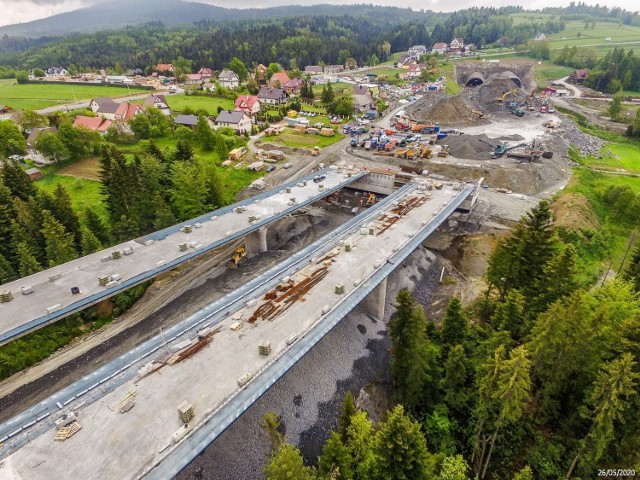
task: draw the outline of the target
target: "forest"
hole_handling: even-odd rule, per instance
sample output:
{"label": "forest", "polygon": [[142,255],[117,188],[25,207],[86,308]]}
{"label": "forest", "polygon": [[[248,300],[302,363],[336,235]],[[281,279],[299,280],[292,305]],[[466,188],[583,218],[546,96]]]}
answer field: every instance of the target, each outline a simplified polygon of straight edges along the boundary
{"label": "forest", "polygon": [[273,449],[264,470],[266,480],[303,479],[434,479],[443,480],[488,479],[539,480],[612,478],[601,471],[620,469],[633,477],[640,467],[640,365],[636,356],[640,345],[640,246],[636,249],[621,278],[596,286],[580,280],[577,250],[553,224],[549,204],[544,201],[530,211],[497,246],[489,260],[486,295],[465,310],[457,297],[452,298],[440,325],[426,319],[424,311],[406,289],[399,292],[389,330],[391,342],[391,373],[396,406],[375,426],[364,411],[358,410],[349,392],[320,458],[306,464],[300,452],[280,434],[277,414],[268,412],[261,426],[268,434]]}

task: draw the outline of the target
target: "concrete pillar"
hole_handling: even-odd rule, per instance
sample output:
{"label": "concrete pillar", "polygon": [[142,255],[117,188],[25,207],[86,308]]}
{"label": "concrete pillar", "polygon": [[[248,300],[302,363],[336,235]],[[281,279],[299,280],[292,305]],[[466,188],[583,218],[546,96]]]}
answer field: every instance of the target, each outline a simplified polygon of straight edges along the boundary
{"label": "concrete pillar", "polygon": [[249,234],[245,238],[246,249],[248,258],[254,256],[260,253],[266,252],[268,250],[267,245],[267,232],[268,228],[267,226],[263,226]]}
{"label": "concrete pillar", "polygon": [[387,288],[387,277],[363,300],[362,304],[366,312],[377,320],[382,321],[385,314],[385,308]]}

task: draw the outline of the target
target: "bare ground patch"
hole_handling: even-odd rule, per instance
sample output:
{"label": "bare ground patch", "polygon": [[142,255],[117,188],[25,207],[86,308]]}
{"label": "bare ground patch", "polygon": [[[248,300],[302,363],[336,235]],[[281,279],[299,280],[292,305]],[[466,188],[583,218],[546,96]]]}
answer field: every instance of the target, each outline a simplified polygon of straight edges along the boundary
{"label": "bare ground patch", "polygon": [[93,157],[81,160],[60,170],[58,173],[62,175],[94,180],[100,180],[100,163],[98,157]]}
{"label": "bare ground patch", "polygon": [[563,227],[569,230],[577,230],[585,228],[594,229],[599,228],[599,222],[586,197],[577,193],[569,193],[560,196],[552,205],[554,220],[557,226]]}

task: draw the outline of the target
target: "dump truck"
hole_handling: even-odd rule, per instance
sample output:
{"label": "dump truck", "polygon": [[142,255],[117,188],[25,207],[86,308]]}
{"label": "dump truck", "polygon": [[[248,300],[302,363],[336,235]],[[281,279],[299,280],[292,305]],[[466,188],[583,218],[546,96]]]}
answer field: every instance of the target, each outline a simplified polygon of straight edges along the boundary
{"label": "dump truck", "polygon": [[420,152],[419,148],[415,148],[415,147],[410,149],[405,153],[404,158],[410,159],[414,159],[418,156]]}
{"label": "dump truck", "polygon": [[238,268],[238,263],[246,257],[246,249],[245,245],[240,245],[242,246],[237,247],[228,263],[229,268]]}
{"label": "dump truck", "polygon": [[421,147],[420,156],[422,158],[431,158],[432,156],[432,151],[431,147],[427,146],[423,146]]}
{"label": "dump truck", "polygon": [[392,139],[384,145],[384,150],[386,151],[390,151],[394,148],[396,147],[397,141]]}
{"label": "dump truck", "polygon": [[397,150],[396,151],[395,153],[398,158],[404,158],[405,153],[410,149],[406,148],[401,148]]}

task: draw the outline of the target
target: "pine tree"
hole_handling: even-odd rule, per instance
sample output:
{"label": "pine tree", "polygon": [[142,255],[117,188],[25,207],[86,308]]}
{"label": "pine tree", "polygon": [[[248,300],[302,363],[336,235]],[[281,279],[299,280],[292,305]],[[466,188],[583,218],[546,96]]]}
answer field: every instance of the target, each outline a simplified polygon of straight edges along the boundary
{"label": "pine tree", "polygon": [[628,266],[624,273],[623,278],[631,282],[636,292],[640,292],[640,245],[638,245],[635,250],[631,258]]}
{"label": "pine tree", "polygon": [[148,145],[146,151],[148,154],[155,158],[162,163],[166,163],[167,159],[163,152],[159,149],[155,142],[151,140]]}
{"label": "pine tree", "polygon": [[630,404],[629,399],[638,394],[638,381],[640,374],[634,370],[636,363],[632,354],[626,353],[620,357],[606,364],[597,379],[589,400],[591,407],[591,427],[571,465],[565,478],[570,478],[582,455],[587,454],[591,462],[596,462],[602,457],[609,445],[615,437],[615,433],[618,423],[624,420],[624,413]]}
{"label": "pine tree", "polygon": [[276,452],[284,443],[284,435],[280,432],[281,424],[280,417],[275,412],[267,411],[263,417],[263,420],[260,424],[260,428],[265,432],[266,432],[269,438],[272,452]]}
{"label": "pine tree", "polygon": [[16,278],[15,271],[12,266],[6,258],[0,253],[0,285],[11,281]]}
{"label": "pine tree", "polygon": [[177,221],[170,207],[160,192],[157,192],[153,198],[154,216],[153,227],[157,230],[163,229],[177,223]]}
{"label": "pine tree", "polygon": [[316,480],[317,478],[313,468],[304,466],[302,457],[298,449],[291,445],[285,443],[280,446],[271,459],[264,468],[265,476],[265,480]]}
{"label": "pine tree", "polygon": [[532,469],[528,465],[524,467],[513,477],[513,480],[534,480]]}
{"label": "pine tree", "polygon": [[353,479],[352,460],[347,448],[341,439],[338,432],[333,432],[325,444],[320,458],[318,463],[319,473],[326,476],[331,476],[332,479],[339,480],[349,480]]}
{"label": "pine tree", "polygon": [[42,232],[45,239],[45,253],[49,268],[77,258],[77,252],[74,247],[74,242],[73,237],[70,233],[66,232],[65,228],[48,210],[43,210],[43,221]]}
{"label": "pine tree", "polygon": [[9,259],[11,255],[11,246],[8,240],[11,236],[13,228],[12,224],[14,219],[17,217],[12,199],[11,191],[0,182],[0,239],[5,240],[0,243],[0,255],[3,255],[7,259]]}
{"label": "pine tree", "polygon": [[33,236],[28,233],[22,226],[15,221],[12,222],[11,245],[15,260],[14,264],[17,268],[18,255],[17,246],[22,244],[36,260],[39,264],[46,259],[44,253],[38,247],[34,240]]}
{"label": "pine tree", "polygon": [[105,246],[110,244],[110,240],[108,230],[101,218],[90,206],[85,209],[83,221],[86,226],[100,242],[101,244]]}
{"label": "pine tree", "polygon": [[113,237],[118,241],[123,241],[130,240],[138,236],[140,232],[139,232],[137,224],[135,220],[128,216],[123,214],[117,222],[113,226],[111,232]]}
{"label": "pine tree", "polygon": [[491,317],[491,324],[497,329],[507,331],[513,340],[519,340],[525,332],[524,317],[523,313],[525,300],[520,292],[516,290],[510,290],[507,294],[503,302],[496,305],[495,311]]}
{"label": "pine tree", "polygon": [[354,478],[358,480],[367,480],[370,478],[374,460],[374,430],[371,422],[367,417],[366,411],[357,411],[351,418],[351,422],[347,430],[345,445],[353,462],[351,467],[354,474]]}
{"label": "pine tree", "polygon": [[194,153],[193,149],[189,143],[181,140],[177,142],[176,149],[173,156],[174,160],[181,162],[186,162],[194,159]]}
{"label": "pine tree", "polygon": [[82,233],[82,255],[88,255],[99,251],[103,249],[103,246],[95,235],[88,229],[84,229]]}
{"label": "pine tree", "polygon": [[352,393],[349,390],[345,395],[342,408],[337,421],[338,432],[343,442],[346,442],[347,438],[347,432],[348,428],[351,423],[351,418],[357,411]]}
{"label": "pine tree", "polygon": [[32,196],[36,195],[36,189],[34,184],[25,172],[20,166],[18,162],[13,160],[3,160],[0,166],[0,177],[2,180],[2,184],[10,190],[13,197],[16,197],[26,201]]}
{"label": "pine tree", "polygon": [[574,246],[568,243],[562,252],[552,258],[544,267],[542,276],[538,284],[536,297],[528,302],[528,309],[529,313],[537,314],[546,310],[550,304],[561,298],[565,297],[569,295],[578,288],[577,273],[577,254]]}
{"label": "pine tree", "polygon": [[[460,413],[464,411],[469,400],[469,394],[467,386],[467,361],[466,354],[462,345],[455,345],[449,351],[444,368],[444,374],[441,383],[441,388],[444,394],[444,401],[451,411]],[[457,416],[460,420],[460,415]]]}
{"label": "pine tree", "polygon": [[200,115],[197,124],[195,132],[197,138],[202,148],[206,151],[212,151],[215,145],[215,138],[212,130],[208,123],[208,122],[204,115]]}
{"label": "pine tree", "polygon": [[437,383],[439,376],[438,357],[439,353],[437,347],[428,340],[425,333],[426,329],[426,320],[422,307],[415,302],[408,290],[404,289],[398,293],[396,300],[396,315],[390,324],[389,331],[393,353],[391,371],[396,393],[400,401],[406,406],[409,411],[416,411],[422,406],[433,404],[437,393]]}
{"label": "pine tree", "polygon": [[402,405],[398,405],[391,412],[388,419],[381,427],[376,437],[375,448],[375,463],[373,479],[380,480],[426,480],[433,477],[433,465],[426,444],[425,438],[420,430],[420,424],[411,420],[405,413]]}
{"label": "pine tree", "polygon": [[440,336],[443,348],[443,355],[446,355],[449,349],[456,345],[462,344],[465,340],[467,334],[468,322],[462,310],[462,304],[459,298],[454,296],[449,302],[440,332]]}
{"label": "pine tree", "polygon": [[60,223],[64,226],[66,231],[74,236],[74,245],[77,249],[81,245],[82,239],[82,235],[79,218],[72,206],[71,202],[71,198],[68,192],[62,184],[58,184],[55,189],[53,195],[53,203],[49,206],[44,206],[45,209],[49,210]]}
{"label": "pine tree", "polygon": [[28,245],[21,243],[16,246],[16,254],[18,267],[17,267],[20,278],[28,276],[43,270],[42,266],[40,265],[28,246]]}
{"label": "pine tree", "polygon": [[444,458],[442,462],[440,474],[437,480],[468,480],[467,473],[469,469],[468,465],[461,455],[457,455],[455,456],[449,456]]}

